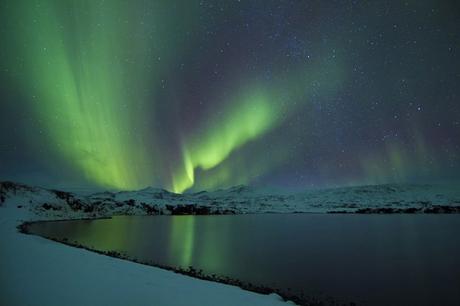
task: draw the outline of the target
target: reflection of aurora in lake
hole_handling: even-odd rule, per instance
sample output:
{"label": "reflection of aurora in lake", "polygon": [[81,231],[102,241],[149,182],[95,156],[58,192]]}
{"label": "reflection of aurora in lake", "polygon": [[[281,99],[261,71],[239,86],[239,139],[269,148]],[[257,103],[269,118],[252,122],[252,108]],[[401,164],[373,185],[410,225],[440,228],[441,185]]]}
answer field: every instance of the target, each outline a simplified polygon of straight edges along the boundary
{"label": "reflection of aurora in lake", "polygon": [[181,218],[173,218],[170,223],[171,224],[170,237],[170,245],[169,249],[171,258],[174,258],[174,261],[179,263],[179,265],[183,267],[187,267],[191,265],[194,254],[195,246],[194,236],[195,234],[195,218],[185,217]]}
{"label": "reflection of aurora in lake", "polygon": [[112,219],[88,221],[72,221],[39,223],[32,225],[31,231],[37,234],[61,239],[65,238],[102,251],[117,251],[142,261],[152,261],[166,266],[202,269],[205,273],[222,275],[254,283],[287,289],[320,298],[331,297],[345,302],[352,301],[368,305],[455,305],[460,297],[460,265],[457,260],[460,255],[460,244],[456,238],[460,235],[460,219],[453,215],[367,215],[342,215],[282,214],[277,215],[199,216],[116,217]]}

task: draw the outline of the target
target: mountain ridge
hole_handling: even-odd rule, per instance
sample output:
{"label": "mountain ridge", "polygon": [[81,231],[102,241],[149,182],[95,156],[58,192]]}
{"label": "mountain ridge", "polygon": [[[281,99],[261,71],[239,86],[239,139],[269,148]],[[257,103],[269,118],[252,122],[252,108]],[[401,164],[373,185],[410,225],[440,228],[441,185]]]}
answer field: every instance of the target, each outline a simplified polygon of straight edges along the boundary
{"label": "mountain ridge", "polygon": [[300,192],[269,193],[267,188],[258,188],[250,186],[240,185],[214,191],[205,191],[193,193],[176,194],[160,188],[148,187],[136,191],[100,192],[82,195],[77,193],[39,187],[8,181],[0,182],[0,207],[6,205],[14,205],[20,209],[27,209],[39,215],[66,218],[93,218],[120,215],[199,214],[235,214],[258,213],[397,213],[412,212],[460,212],[460,189],[447,185],[388,184],[333,188],[317,190],[308,190]]}

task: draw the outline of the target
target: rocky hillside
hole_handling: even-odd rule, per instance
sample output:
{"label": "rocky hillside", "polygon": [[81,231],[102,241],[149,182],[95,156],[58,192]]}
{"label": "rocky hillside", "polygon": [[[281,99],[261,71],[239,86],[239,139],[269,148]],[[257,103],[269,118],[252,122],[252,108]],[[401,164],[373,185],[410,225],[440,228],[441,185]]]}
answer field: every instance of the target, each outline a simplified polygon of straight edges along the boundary
{"label": "rocky hillside", "polygon": [[177,194],[161,189],[151,187],[136,191],[105,192],[86,195],[25,185],[11,182],[0,182],[0,206],[10,205],[44,217],[55,218],[87,218],[104,217],[116,215],[199,214],[281,213],[453,213],[460,212],[460,187],[444,185],[381,185],[315,190],[297,193],[272,193],[268,190],[263,190],[245,186],[237,186],[227,189],[208,192]]}

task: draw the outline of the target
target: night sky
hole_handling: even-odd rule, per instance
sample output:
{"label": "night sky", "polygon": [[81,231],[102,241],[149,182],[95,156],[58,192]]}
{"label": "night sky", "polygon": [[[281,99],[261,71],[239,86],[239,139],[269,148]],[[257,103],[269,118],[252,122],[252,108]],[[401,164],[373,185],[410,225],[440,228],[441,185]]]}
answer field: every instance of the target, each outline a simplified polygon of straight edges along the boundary
{"label": "night sky", "polygon": [[175,192],[222,188],[240,184],[283,187],[295,189],[385,183],[451,182],[460,179],[460,5],[458,1],[415,0],[411,1],[318,1],[224,0],[220,1],[80,0],[2,0],[0,6],[0,179],[66,188],[87,187],[114,189],[137,189],[149,186],[162,187]]}

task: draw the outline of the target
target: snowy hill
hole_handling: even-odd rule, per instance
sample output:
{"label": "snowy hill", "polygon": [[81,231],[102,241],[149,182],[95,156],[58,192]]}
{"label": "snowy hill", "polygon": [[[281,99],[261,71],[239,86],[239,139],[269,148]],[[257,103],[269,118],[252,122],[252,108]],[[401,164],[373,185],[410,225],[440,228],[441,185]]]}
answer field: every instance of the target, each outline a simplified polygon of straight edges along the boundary
{"label": "snowy hill", "polygon": [[13,206],[46,218],[83,218],[106,217],[114,215],[197,214],[279,213],[305,212],[310,213],[329,213],[333,212],[350,213],[443,213],[460,212],[460,187],[451,185],[397,185],[393,184],[314,190],[297,193],[282,193],[240,185],[226,189],[209,192],[204,191],[195,193],[177,194],[161,189],[151,187],[136,191],[102,192],[86,195],[25,185],[11,182],[0,182],[0,206]]}

